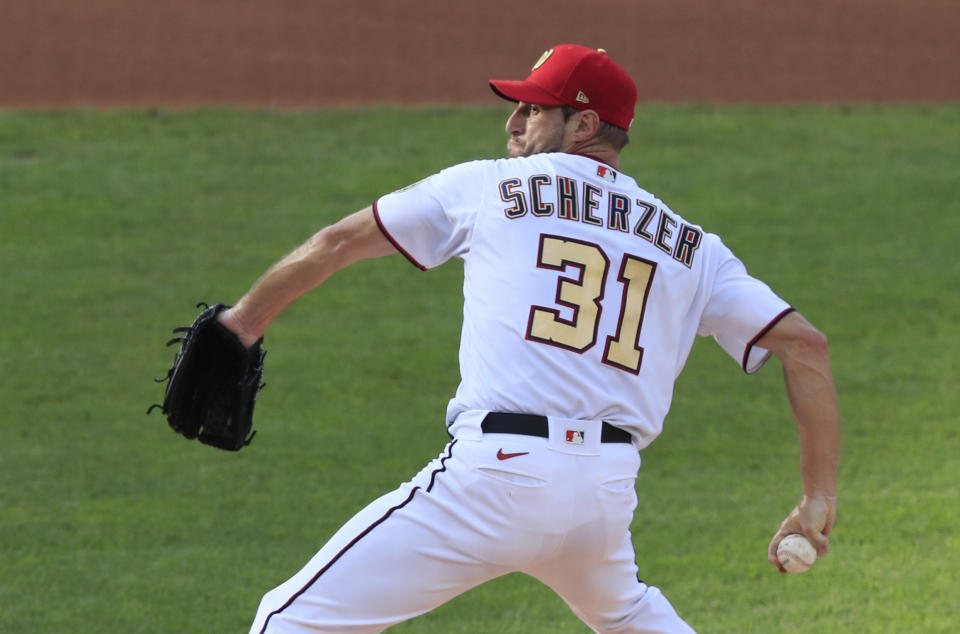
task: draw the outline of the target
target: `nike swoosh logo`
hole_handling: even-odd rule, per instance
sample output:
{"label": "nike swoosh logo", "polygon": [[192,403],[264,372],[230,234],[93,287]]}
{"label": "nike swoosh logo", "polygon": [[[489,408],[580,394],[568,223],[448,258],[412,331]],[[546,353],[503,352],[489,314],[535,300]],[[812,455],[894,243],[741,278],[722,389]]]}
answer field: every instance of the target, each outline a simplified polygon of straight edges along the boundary
{"label": "nike swoosh logo", "polygon": [[499,460],[505,460],[513,458],[520,456],[529,454],[529,452],[504,453],[501,448],[496,455]]}

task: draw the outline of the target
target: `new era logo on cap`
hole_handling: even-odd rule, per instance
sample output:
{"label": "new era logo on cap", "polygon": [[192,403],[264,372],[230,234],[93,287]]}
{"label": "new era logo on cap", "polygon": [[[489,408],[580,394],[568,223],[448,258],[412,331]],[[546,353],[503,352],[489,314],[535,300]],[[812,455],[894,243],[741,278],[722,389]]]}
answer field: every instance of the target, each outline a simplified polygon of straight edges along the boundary
{"label": "new era logo on cap", "polygon": [[626,71],[609,57],[603,49],[596,49],[570,44],[554,46],[540,56],[527,79],[522,81],[506,80],[490,80],[490,86],[494,92],[507,100],[546,106],[558,106],[567,105],[580,110],[593,109],[602,120],[623,129],[629,129],[632,122],[637,95],[636,86]]}

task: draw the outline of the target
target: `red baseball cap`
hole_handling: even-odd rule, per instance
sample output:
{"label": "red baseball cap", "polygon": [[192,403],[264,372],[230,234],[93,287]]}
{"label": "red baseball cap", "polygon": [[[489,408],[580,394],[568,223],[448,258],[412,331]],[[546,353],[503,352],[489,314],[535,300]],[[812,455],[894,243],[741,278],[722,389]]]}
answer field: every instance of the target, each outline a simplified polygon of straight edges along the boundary
{"label": "red baseball cap", "polygon": [[528,78],[524,81],[506,80],[490,80],[491,89],[502,98],[515,102],[523,102],[545,106],[571,106],[579,110],[591,109],[597,112],[601,120],[627,130],[632,123],[637,95],[636,86],[627,72],[609,57],[604,49],[593,49],[579,45],[565,44],[556,46],[544,52],[533,68]]}

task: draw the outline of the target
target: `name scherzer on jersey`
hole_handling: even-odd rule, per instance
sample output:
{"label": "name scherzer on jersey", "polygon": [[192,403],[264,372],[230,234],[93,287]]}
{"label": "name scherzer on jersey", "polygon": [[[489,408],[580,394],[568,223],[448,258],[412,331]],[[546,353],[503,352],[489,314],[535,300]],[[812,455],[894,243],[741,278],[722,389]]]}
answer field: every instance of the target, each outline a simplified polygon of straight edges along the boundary
{"label": "name scherzer on jersey", "polygon": [[697,335],[711,335],[749,374],[758,370],[770,353],[753,344],[791,308],[762,282],[750,276],[741,262],[716,236],[684,220],[628,176],[590,157],[550,152],[529,157],[476,161],[454,166],[405,189],[384,196],[373,205],[382,232],[416,265],[425,271],[458,256],[464,260],[464,310],[460,354],[461,384],[448,406],[447,421],[453,435],[478,426],[480,417],[460,416],[469,411],[497,411],[542,414],[574,419],[603,420],[631,432],[638,449],[647,446],[660,432],[671,401],[674,381],[683,367]]}

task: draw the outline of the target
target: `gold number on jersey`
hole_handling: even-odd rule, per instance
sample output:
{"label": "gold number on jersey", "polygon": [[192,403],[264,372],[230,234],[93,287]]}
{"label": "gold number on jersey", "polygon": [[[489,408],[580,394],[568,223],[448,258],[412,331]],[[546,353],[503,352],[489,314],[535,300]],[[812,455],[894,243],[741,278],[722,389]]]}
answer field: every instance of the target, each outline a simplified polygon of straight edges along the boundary
{"label": "gold number on jersey", "polygon": [[556,304],[573,309],[572,320],[561,319],[560,311],[538,306],[531,307],[527,338],[580,352],[587,350],[596,343],[597,329],[609,261],[597,245],[559,236],[541,235],[538,267],[561,271],[570,267],[580,270],[576,278],[560,277],[557,284]]}
{"label": "gold number on jersey", "polygon": [[651,284],[656,266],[655,263],[625,253],[618,279],[624,285],[620,317],[616,336],[608,337],[603,358],[604,362],[635,374],[639,373],[644,349],[637,344]]}
{"label": "gold number on jersey", "polygon": [[[532,305],[527,330],[527,339],[581,353],[591,348],[596,342],[609,263],[608,257],[598,245],[569,238],[551,235],[541,235],[537,267],[563,272],[576,268],[578,272],[575,277],[558,277],[555,303],[572,310],[572,319],[562,319],[560,310]],[[623,287],[617,334],[607,338],[603,359],[604,363],[638,375],[644,351],[638,344],[647,298],[657,264],[625,253],[618,277]]]}

